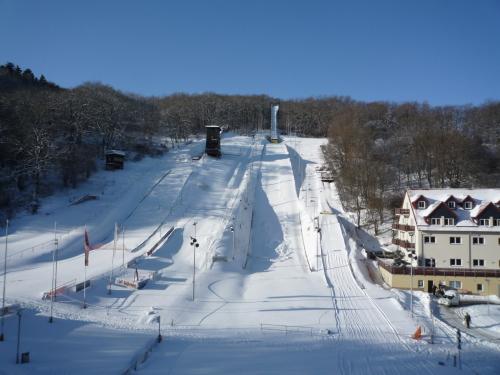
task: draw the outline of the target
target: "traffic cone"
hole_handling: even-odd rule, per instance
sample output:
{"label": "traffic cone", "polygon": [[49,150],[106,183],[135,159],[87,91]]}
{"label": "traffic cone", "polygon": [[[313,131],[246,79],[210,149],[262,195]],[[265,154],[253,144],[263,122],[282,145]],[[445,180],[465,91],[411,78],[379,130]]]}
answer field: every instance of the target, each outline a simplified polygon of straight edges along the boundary
{"label": "traffic cone", "polygon": [[421,326],[418,326],[416,330],[412,336],[412,338],[416,340],[420,340],[422,336]]}

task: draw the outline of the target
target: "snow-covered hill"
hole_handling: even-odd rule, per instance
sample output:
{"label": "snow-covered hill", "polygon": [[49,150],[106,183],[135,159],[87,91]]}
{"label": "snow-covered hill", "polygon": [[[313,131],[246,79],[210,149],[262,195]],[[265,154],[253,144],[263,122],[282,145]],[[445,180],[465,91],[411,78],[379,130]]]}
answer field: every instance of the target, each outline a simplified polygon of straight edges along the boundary
{"label": "snow-covered hill", "polygon": [[[20,217],[12,222],[9,243],[7,286],[7,302],[24,306],[21,351],[31,351],[31,364],[15,365],[17,317],[11,314],[5,318],[6,341],[0,344],[0,373],[123,373],[156,337],[159,319],[165,340],[155,347],[149,358],[137,371],[144,374],[241,373],[341,373],[346,374],[453,373],[452,358],[455,353],[454,332],[443,327],[431,345],[427,338],[417,343],[409,337],[418,324],[427,328],[425,320],[412,319],[392,293],[374,284],[366,273],[355,233],[342,209],[334,185],[323,185],[315,170],[323,162],[319,146],[326,140],[289,138],[280,144],[268,144],[263,136],[247,137],[228,134],[222,141],[223,158],[191,159],[202,151],[203,143],[195,142],[162,157],[127,164],[124,171],[99,173],[71,195],[76,197],[91,193],[100,199],[70,206],[66,192],[45,201],[40,215]],[[500,365],[497,348],[466,339],[463,352],[464,369],[470,373],[493,374]],[[40,297],[52,288],[54,221],[59,241],[57,286],[67,286],[53,305],[54,323],[48,323],[51,302]],[[108,290],[110,277],[132,277],[136,268],[139,275],[153,277],[142,290],[134,290],[114,285]],[[84,273],[83,234],[86,226],[92,244],[100,247],[90,252],[90,266]],[[88,307],[83,309],[83,293],[70,288],[85,278],[92,280],[85,296]],[[122,228],[117,242],[112,241],[115,222]],[[321,226],[321,238],[314,226]],[[192,246],[195,237],[199,247]]]}

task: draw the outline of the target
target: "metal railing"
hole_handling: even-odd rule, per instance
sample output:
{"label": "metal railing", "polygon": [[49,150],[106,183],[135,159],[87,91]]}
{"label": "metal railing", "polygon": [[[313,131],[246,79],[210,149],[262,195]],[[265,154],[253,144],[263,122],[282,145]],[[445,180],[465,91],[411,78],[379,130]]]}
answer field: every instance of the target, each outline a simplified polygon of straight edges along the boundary
{"label": "metal railing", "polygon": [[[481,269],[459,268],[448,268],[428,267],[418,266],[413,268],[413,275],[432,276],[445,276],[480,277],[500,277],[500,270],[492,269]],[[402,275],[411,275],[411,270],[409,266],[394,266],[385,262],[379,258],[377,258],[378,266],[393,274]]]}
{"label": "metal railing", "polygon": [[408,216],[410,214],[410,210],[409,209],[399,208],[395,208],[395,215],[403,215]]}
{"label": "metal railing", "polygon": [[392,224],[392,229],[394,229],[404,231],[415,231],[415,226],[402,224]]}

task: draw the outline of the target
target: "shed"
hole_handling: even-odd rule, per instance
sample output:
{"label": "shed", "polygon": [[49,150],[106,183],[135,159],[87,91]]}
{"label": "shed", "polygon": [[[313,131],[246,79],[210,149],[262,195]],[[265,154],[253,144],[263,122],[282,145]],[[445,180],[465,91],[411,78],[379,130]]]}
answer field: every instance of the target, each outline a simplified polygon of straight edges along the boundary
{"label": "shed", "polygon": [[124,165],[125,153],[124,151],[116,150],[109,150],[105,152],[106,162],[106,170],[110,170],[123,169]]}

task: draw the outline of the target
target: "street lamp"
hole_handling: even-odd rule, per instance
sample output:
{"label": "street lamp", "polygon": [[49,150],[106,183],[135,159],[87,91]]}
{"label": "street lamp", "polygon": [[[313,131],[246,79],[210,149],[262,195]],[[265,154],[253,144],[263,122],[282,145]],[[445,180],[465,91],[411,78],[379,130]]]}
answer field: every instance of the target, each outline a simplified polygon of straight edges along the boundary
{"label": "street lamp", "polygon": [[199,243],[197,243],[197,239],[193,237],[191,237],[191,241],[190,245],[193,246],[193,272],[192,291],[192,301],[196,300],[195,299],[195,285],[196,267],[196,254],[195,250],[198,246],[199,248]]}
{"label": "street lamp", "polygon": [[[415,252],[414,250],[411,250],[410,255],[410,267],[411,271],[410,288],[411,292],[410,299],[410,305],[411,315],[412,319],[414,317],[413,310],[413,260],[417,258],[414,256]],[[413,241],[414,232],[409,232],[410,240],[410,244],[414,242]]]}
{"label": "street lamp", "polygon": [[232,258],[234,261],[235,255],[235,230],[234,226],[230,226],[230,230],[232,233]]}
{"label": "street lamp", "polygon": [[486,278],[488,279],[485,279],[485,280],[487,284],[486,296],[487,298],[487,312],[488,316],[490,315],[490,311],[489,294],[489,289],[490,279]]}
{"label": "street lamp", "polygon": [[320,248],[319,244],[319,240],[321,229],[319,225],[319,217],[315,217],[314,219],[315,225],[315,229],[317,234],[316,247],[316,256],[317,262],[316,267],[318,272],[319,270],[319,256],[320,258],[319,252],[319,248]]}
{"label": "street lamp", "polygon": [[158,314],[157,316],[158,328],[158,335],[157,340],[159,344],[162,340],[161,329],[161,315]]}

